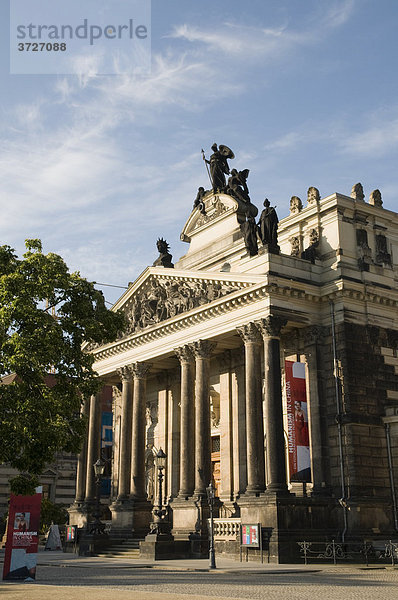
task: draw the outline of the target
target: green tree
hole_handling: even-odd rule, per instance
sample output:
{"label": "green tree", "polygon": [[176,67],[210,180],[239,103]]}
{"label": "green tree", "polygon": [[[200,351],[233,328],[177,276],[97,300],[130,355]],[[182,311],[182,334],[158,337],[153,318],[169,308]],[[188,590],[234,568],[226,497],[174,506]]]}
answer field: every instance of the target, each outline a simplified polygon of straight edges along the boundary
{"label": "green tree", "polygon": [[[115,340],[124,323],[124,316],[106,309],[104,295],[78,273],[70,273],[62,258],[54,253],[43,254],[40,240],[27,240],[24,257],[20,260],[9,246],[0,246],[0,375],[16,374],[8,379],[7,385],[0,385],[0,462],[7,463],[26,475],[26,492],[30,491],[38,476],[58,451],[78,452],[86,426],[80,412],[82,399],[97,392],[101,384],[93,368],[93,356],[82,347],[83,342],[104,343]],[[16,479],[20,494],[22,477]]]}

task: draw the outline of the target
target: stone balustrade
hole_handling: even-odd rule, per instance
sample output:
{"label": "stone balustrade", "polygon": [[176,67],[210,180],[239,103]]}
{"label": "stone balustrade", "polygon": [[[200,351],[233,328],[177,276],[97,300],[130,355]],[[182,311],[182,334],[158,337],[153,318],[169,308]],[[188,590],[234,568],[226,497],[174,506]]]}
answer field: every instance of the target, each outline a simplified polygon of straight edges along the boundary
{"label": "stone balustrade", "polygon": [[[216,541],[219,540],[225,541],[230,540],[235,540],[239,538],[240,533],[241,519],[237,518],[238,519],[214,519],[214,538]],[[208,519],[208,528],[210,532],[210,519]]]}

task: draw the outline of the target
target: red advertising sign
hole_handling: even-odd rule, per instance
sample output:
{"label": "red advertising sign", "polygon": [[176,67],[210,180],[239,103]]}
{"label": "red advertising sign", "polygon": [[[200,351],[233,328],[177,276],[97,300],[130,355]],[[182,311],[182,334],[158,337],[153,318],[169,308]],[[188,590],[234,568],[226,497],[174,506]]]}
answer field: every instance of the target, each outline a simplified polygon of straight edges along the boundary
{"label": "red advertising sign", "polygon": [[32,496],[17,496],[11,495],[10,501],[5,556],[3,574],[3,580],[24,580],[35,579],[38,547],[41,501],[41,493],[37,493]]}
{"label": "red advertising sign", "polygon": [[290,481],[295,482],[311,482],[311,466],[309,441],[308,418],[305,372],[305,364],[299,362],[285,361],[286,387],[288,429],[288,447],[289,463]]}

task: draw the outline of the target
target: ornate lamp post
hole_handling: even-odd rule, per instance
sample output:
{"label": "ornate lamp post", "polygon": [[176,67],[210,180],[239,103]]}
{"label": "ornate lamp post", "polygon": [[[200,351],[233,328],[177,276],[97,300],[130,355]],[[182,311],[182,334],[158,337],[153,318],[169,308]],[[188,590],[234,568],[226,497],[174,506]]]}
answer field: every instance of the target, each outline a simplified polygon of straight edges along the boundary
{"label": "ornate lamp post", "polygon": [[213,510],[215,495],[215,490],[211,481],[210,484],[206,489],[208,501],[210,512],[210,536],[209,557],[210,561],[209,568],[212,569],[216,569],[215,555],[214,538],[214,525]]}
{"label": "ornate lamp post", "polygon": [[105,462],[102,458],[98,458],[98,459],[93,466],[95,474],[96,488],[96,502],[95,511],[93,515],[95,519],[90,528],[90,533],[93,534],[95,533],[100,534],[104,534],[105,524],[100,521],[101,512],[100,507],[100,496],[101,480],[104,473],[105,467]]}
{"label": "ornate lamp post", "polygon": [[156,533],[160,534],[165,533],[165,523],[164,518],[167,511],[163,507],[163,480],[164,476],[163,471],[166,465],[166,459],[167,457],[163,450],[160,448],[156,456],[156,463],[158,471],[158,501],[157,508],[155,508],[153,512],[154,516],[154,522],[151,528],[151,533]]}

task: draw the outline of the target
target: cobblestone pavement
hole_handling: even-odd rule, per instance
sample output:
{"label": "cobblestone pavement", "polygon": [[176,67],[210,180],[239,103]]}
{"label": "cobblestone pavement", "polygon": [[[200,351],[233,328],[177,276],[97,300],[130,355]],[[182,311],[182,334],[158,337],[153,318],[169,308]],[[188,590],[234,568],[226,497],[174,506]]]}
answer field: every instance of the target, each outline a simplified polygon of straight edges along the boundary
{"label": "cobblestone pavement", "polygon": [[108,564],[91,562],[84,565],[70,564],[38,565],[37,583],[27,584],[4,583],[0,587],[0,595],[10,600],[67,600],[206,600],[210,598],[284,600],[398,600],[398,569],[386,568],[370,569],[351,567],[314,566],[312,570],[291,566],[285,571],[281,565],[274,569],[270,566],[265,569],[228,571],[224,568],[213,572],[187,570],[183,568],[159,567],[128,566],[116,562]]}

